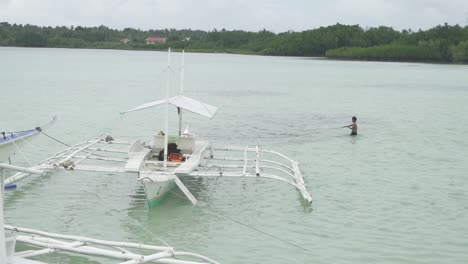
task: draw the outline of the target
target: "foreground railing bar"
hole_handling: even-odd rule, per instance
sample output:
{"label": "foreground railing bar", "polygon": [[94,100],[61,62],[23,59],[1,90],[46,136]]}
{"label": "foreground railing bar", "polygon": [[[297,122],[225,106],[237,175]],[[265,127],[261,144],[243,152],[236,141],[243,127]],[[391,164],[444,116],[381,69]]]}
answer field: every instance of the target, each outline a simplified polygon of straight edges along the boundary
{"label": "foreground railing bar", "polygon": [[14,255],[15,256],[21,257],[28,254],[38,251],[40,250],[24,250],[26,251],[15,252]]}
{"label": "foreground railing bar", "polygon": [[[30,173],[18,172],[20,173],[16,173],[5,180],[4,184],[7,185],[21,180],[31,175]],[[35,166],[35,167],[30,168],[35,170],[39,169],[39,166]]]}
{"label": "foreground railing bar", "polygon": [[52,238],[62,239],[69,240],[86,242],[108,246],[112,246],[114,247],[118,246],[122,247],[142,249],[157,250],[161,251],[164,250],[172,249],[171,247],[155,246],[135,243],[123,242],[119,242],[89,238],[85,237],[77,236],[64,235],[60,234],[46,232],[27,228],[17,227],[9,225],[4,225],[5,229],[13,231],[44,236]]}
{"label": "foreground railing bar", "polygon": [[146,263],[152,261],[153,261],[164,258],[173,257],[173,253],[171,252],[162,252],[147,256],[141,256],[140,258],[131,260],[125,262],[119,263],[122,264],[131,264]]}
{"label": "foreground railing bar", "polygon": [[2,163],[0,163],[0,169],[17,171],[29,174],[36,174],[40,175],[44,174],[44,172],[40,170],[32,169],[21,167],[16,166]]}
{"label": "foreground railing bar", "polygon": [[[57,251],[56,249],[52,248],[45,248],[43,249],[34,251],[23,254],[15,254],[15,256],[20,256],[23,258],[29,258],[52,253]],[[35,237],[19,236],[18,235],[17,240],[21,242],[28,243],[32,240],[33,241],[41,238]],[[86,244],[86,243],[78,241],[76,241],[72,243],[64,243],[65,244],[66,244],[71,247],[80,247]],[[60,242],[64,242],[60,241],[56,241],[55,244]],[[48,242],[42,241],[39,242],[47,243]]]}
{"label": "foreground railing bar", "polygon": [[[164,251],[153,254],[148,256],[136,254],[126,250],[115,251],[85,246],[79,247],[84,244],[84,242],[76,241],[72,243],[41,237],[36,237],[18,236],[18,241],[32,245],[46,248],[32,252],[29,251],[25,254],[16,254],[16,256],[20,256],[24,258],[37,256],[55,252],[61,250],[80,254],[89,255],[101,256],[127,260],[130,260],[122,263],[144,263],[154,261],[161,263],[188,264],[206,264],[203,262],[171,259],[168,257],[172,257],[177,254],[170,247]],[[213,263],[218,263],[208,258],[192,253],[181,252],[178,256],[189,256]]]}
{"label": "foreground railing bar", "polygon": [[[155,262],[167,264],[205,264],[210,263],[215,264],[219,264],[219,263],[215,261],[205,257],[204,258],[198,257],[196,256],[198,255],[194,254],[190,256],[200,258],[202,261],[206,261],[207,262],[203,262],[184,260],[169,258],[162,259],[156,260],[155,261]],[[174,252],[175,257],[176,256],[181,256],[176,252]],[[138,263],[142,263],[140,262],[135,262]]]}
{"label": "foreground railing bar", "polygon": [[[182,260],[170,258],[165,258],[161,259],[151,261],[154,262],[166,264],[200,264],[215,263],[219,263],[217,262],[211,261],[213,262],[198,262],[194,261]],[[142,262],[131,262],[134,263],[144,263]],[[119,263],[122,264],[124,263]],[[126,261],[125,263],[127,263]],[[130,263],[129,261],[128,263]]]}
{"label": "foreground railing bar", "polygon": [[[169,264],[207,264],[207,262],[194,262],[196,261],[181,260],[169,258],[167,258],[163,259],[156,260],[154,261],[158,263]],[[216,262],[208,262],[209,263],[218,263]],[[141,262],[137,262],[135,263],[139,263]]]}
{"label": "foreground railing bar", "polygon": [[120,259],[126,259],[124,260],[132,259],[132,256],[127,255],[121,252],[114,252],[106,250],[93,248],[87,247],[89,248],[82,248],[84,247],[78,248],[72,247],[68,245],[58,244],[54,244],[46,243],[34,240],[25,239],[21,238],[21,240],[19,239],[17,240],[25,243],[37,246],[47,248],[51,248],[56,250],[60,250],[72,252],[82,254],[89,255],[102,256]]}

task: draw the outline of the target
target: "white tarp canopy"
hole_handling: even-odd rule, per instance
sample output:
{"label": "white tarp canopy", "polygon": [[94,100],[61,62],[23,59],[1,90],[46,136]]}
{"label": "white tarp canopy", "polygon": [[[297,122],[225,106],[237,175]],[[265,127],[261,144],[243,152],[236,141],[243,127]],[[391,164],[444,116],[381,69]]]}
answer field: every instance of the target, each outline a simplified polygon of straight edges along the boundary
{"label": "white tarp canopy", "polygon": [[141,110],[160,105],[167,103],[174,105],[180,108],[199,115],[204,116],[208,118],[213,118],[218,108],[214,106],[208,104],[202,103],[194,99],[182,95],[179,95],[166,99],[146,103],[122,113],[127,113],[135,111]]}

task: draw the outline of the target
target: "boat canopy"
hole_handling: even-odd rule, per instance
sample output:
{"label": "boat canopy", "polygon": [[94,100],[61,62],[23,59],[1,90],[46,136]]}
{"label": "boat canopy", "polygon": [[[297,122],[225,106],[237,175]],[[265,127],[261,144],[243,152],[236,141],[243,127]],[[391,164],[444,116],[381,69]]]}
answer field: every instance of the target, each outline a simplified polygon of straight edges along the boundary
{"label": "boat canopy", "polygon": [[180,108],[199,115],[209,118],[213,118],[218,108],[214,106],[200,102],[196,100],[183,95],[176,95],[178,96],[171,97],[167,99],[159,100],[143,104],[130,110],[123,112],[124,114],[127,113],[141,110],[168,103]]}

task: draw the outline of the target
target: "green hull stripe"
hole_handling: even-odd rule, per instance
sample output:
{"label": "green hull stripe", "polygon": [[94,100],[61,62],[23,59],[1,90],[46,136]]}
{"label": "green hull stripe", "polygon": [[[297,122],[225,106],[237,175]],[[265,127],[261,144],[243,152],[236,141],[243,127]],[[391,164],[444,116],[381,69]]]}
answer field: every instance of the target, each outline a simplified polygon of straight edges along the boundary
{"label": "green hull stripe", "polygon": [[153,207],[157,206],[160,203],[168,196],[168,192],[167,192],[161,196],[158,197],[154,199],[148,201],[148,205],[150,208]]}

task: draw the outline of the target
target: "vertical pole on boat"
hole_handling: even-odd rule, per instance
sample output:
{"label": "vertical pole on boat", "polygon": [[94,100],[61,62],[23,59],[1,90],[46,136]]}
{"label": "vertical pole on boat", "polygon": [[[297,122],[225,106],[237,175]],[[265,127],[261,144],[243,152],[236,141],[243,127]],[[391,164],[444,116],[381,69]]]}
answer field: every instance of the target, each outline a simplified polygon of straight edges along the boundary
{"label": "vertical pole on boat", "polygon": [[[180,94],[183,94],[184,90],[184,77],[185,57],[185,53],[183,49],[182,56],[182,61],[181,72],[180,89]],[[183,112],[182,108],[179,108],[179,129],[178,133],[180,137],[181,136],[182,122],[182,112]]]}
{"label": "vertical pole on boat", "polygon": [[164,169],[168,168],[167,167],[168,149],[168,132],[169,112],[169,97],[170,79],[171,75],[170,74],[170,65],[171,61],[170,60],[171,50],[169,47],[168,52],[168,63],[167,70],[166,91],[166,103],[165,124],[165,129],[164,150]]}
{"label": "vertical pole on boat", "polygon": [[5,176],[5,168],[1,168],[2,173],[1,178],[2,176],[2,184],[0,192],[1,192],[0,207],[0,215],[1,213],[0,220],[0,228],[1,226],[0,235],[0,263],[6,263],[6,248],[5,237],[4,224],[3,205],[3,193],[4,191],[3,180]]}

